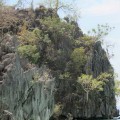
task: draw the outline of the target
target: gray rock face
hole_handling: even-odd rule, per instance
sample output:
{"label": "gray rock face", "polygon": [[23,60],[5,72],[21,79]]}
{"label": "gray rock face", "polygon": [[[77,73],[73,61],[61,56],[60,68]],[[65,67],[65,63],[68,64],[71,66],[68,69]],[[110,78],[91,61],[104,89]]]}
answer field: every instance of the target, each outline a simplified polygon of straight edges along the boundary
{"label": "gray rock face", "polygon": [[[5,55],[3,56],[1,56],[0,67],[0,120],[49,120],[49,119],[52,114],[54,106],[54,80],[51,76],[49,69],[47,67],[43,66],[41,68],[33,67],[32,68],[25,71],[22,67],[21,64],[21,60],[17,54],[13,53],[10,52],[12,51],[5,51]],[[4,52],[4,48],[3,50],[0,52]]]}
{"label": "gray rock face", "polygon": [[4,64],[0,63],[0,70],[1,72],[4,68]]}
{"label": "gray rock face", "polygon": [[[113,78],[109,79],[109,80],[104,87],[104,91],[99,93],[95,98],[93,97],[92,99],[92,96],[94,96],[94,94],[95,93],[91,94],[91,102],[93,103],[90,104],[94,104],[95,108],[94,109],[91,105],[91,108],[93,108],[93,113],[90,115],[94,114],[95,117],[100,117],[111,118],[114,114],[116,110],[116,103],[114,89],[114,78]],[[113,74],[114,72],[114,71],[108,59],[104,50],[102,49],[101,44],[100,42],[97,42],[94,47],[92,57],[91,55],[91,60],[89,64],[88,63],[88,68],[89,66],[90,70],[94,77],[97,77],[100,73],[105,72],[109,72]]]}
{"label": "gray rock face", "polygon": [[[89,94],[89,99],[90,100],[86,101],[86,94],[81,87],[81,89],[78,93],[78,91],[75,86],[77,86],[77,82],[72,80],[66,81],[56,81],[57,87],[59,88],[59,92],[56,93],[56,101],[59,102],[64,105],[62,116],[65,116],[70,113],[74,118],[112,118],[116,111],[116,103],[114,90],[114,78],[111,78],[104,87],[104,90],[101,92],[96,92],[94,91]],[[113,73],[114,72],[112,67],[108,59],[104,50],[102,49],[101,44],[100,42],[97,42],[94,46],[91,56],[85,67],[85,70],[87,74],[93,74],[94,77],[97,77],[100,73],[105,72],[109,72]]]}

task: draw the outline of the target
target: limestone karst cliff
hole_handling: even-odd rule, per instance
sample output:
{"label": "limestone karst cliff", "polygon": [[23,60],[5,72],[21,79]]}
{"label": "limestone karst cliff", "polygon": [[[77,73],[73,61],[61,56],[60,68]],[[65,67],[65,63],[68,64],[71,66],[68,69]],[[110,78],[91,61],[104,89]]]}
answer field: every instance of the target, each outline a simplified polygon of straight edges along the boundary
{"label": "limestone karst cliff", "polygon": [[[112,118],[116,112],[116,104],[114,88],[114,76],[113,78],[114,71],[104,50],[101,45],[101,42],[98,40],[94,40],[94,37],[83,34],[77,23],[67,18],[61,20],[58,16],[55,15],[53,9],[47,9],[43,6],[41,6],[35,10],[27,9],[22,9],[6,8],[11,13],[7,16],[3,10],[3,16],[5,19],[11,15],[12,18],[0,23],[0,120],[54,120],[58,119],[63,120],[71,118],[71,119],[96,118]],[[86,98],[86,94],[81,85],[77,81],[78,77],[79,77],[83,74],[92,75],[94,79],[100,76],[103,72],[104,73],[112,75],[108,78],[102,77],[97,81],[104,81],[103,90],[99,91],[95,90],[90,92],[88,100]]]}
{"label": "limestone karst cliff", "polygon": [[[14,44],[15,40],[13,36],[9,36],[9,40],[8,45],[1,43],[0,50],[1,50],[0,75],[0,119],[3,120],[49,120],[49,119],[53,112],[54,104],[54,80],[50,75],[48,68],[47,69],[44,65],[40,68],[34,67],[33,66],[27,70],[26,70],[21,67],[27,63],[19,59],[21,58],[13,51],[10,51],[11,46],[14,50],[15,48]],[[20,63],[24,62],[24,64]],[[7,43],[8,42],[4,41],[5,42]]]}
{"label": "limestone karst cliff", "polygon": [[[66,115],[72,115],[73,118],[112,118],[116,112],[116,103],[114,90],[114,78],[111,78],[104,87],[104,90],[100,92],[91,92],[90,96],[89,94],[89,99],[90,100],[86,101],[86,96],[85,92],[81,91],[78,91],[76,87],[78,83],[74,80],[61,80],[63,81],[57,80],[56,82],[56,86],[58,90],[56,93],[55,98],[56,98],[55,100],[63,105],[61,116],[60,118],[66,118]],[[110,71],[113,72],[113,69],[107,57],[105,52],[101,46],[101,44],[102,43],[98,42],[94,45],[94,48],[91,54],[91,56],[87,62],[85,70],[87,74],[92,74],[96,77],[97,76],[102,72],[106,72]],[[88,67],[89,69],[89,70],[87,69]]]}

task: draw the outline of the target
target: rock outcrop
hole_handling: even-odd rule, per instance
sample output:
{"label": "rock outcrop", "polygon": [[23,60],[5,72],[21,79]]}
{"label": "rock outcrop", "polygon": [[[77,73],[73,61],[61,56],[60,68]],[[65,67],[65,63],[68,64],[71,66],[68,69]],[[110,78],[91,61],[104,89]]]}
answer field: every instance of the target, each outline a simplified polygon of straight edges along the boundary
{"label": "rock outcrop", "polygon": [[[62,81],[58,80],[56,81],[56,85],[58,89],[55,96],[57,102],[61,103],[64,106],[62,110],[62,114],[61,114],[60,118],[66,118],[67,115],[70,114],[74,117],[72,118],[112,118],[114,115],[116,111],[116,103],[114,90],[114,78],[111,78],[106,84],[104,87],[104,90],[101,92],[96,92],[94,91],[90,93],[88,102],[87,100],[86,102],[86,95],[84,91],[83,92],[82,87],[80,91],[79,92],[75,86],[77,86],[77,82],[75,80],[71,80],[67,81],[67,80]],[[97,42],[94,46],[91,56],[88,61],[86,65],[85,70],[87,74],[93,74],[94,77],[97,77],[100,73],[107,72],[111,72],[112,75],[114,71],[107,57],[105,52],[101,46],[101,42]]]}
{"label": "rock outcrop", "polygon": [[19,55],[16,53],[8,51],[10,43],[13,43],[14,38],[10,38],[9,45],[4,44],[4,50],[3,47],[2,43],[0,47],[2,54],[0,58],[0,119],[3,120],[49,120],[49,119],[53,112],[54,104],[54,80],[51,76],[49,71],[47,67],[43,66],[40,68],[34,67],[28,70],[24,71],[24,70],[21,66]]}

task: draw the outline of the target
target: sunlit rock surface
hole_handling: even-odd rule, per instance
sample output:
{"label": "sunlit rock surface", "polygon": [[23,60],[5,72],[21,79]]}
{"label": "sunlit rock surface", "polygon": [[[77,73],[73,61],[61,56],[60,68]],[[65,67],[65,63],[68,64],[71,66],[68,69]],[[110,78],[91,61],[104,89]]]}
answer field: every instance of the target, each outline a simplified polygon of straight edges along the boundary
{"label": "sunlit rock surface", "polygon": [[[49,119],[52,114],[54,106],[54,80],[51,75],[48,68],[44,66],[43,66],[40,68],[39,69],[35,67],[32,68],[27,70],[23,70],[23,67],[22,69],[21,64],[19,56],[13,52],[9,53],[4,49],[0,47],[2,53],[1,57],[0,66],[0,120],[49,120]],[[12,40],[14,39],[12,38],[11,38]],[[6,46],[3,47],[6,48]]]}

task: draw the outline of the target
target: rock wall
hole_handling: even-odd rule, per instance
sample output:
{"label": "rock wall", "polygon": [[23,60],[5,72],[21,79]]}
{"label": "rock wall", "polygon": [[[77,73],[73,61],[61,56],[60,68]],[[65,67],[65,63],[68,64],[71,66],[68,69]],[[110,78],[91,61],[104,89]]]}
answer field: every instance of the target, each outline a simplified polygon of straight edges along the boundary
{"label": "rock wall", "polygon": [[[104,118],[112,118],[114,115],[116,111],[116,103],[114,89],[114,77],[113,77],[107,82],[106,83],[105,87],[104,85],[104,90],[102,92],[96,93],[92,93],[90,97],[89,109],[88,116],[91,117],[95,117],[99,118],[97,117]],[[114,72],[114,71],[107,57],[106,53],[102,47],[101,46],[101,42],[97,42],[94,46],[94,47],[91,57],[86,66],[87,66],[86,68],[90,68],[90,71],[87,70],[89,69],[86,69],[86,73],[88,73],[89,75],[89,73],[93,74],[94,77],[96,77],[102,73],[107,72],[107,73],[111,73],[113,76]]]}
{"label": "rock wall", "polygon": [[[4,52],[7,50],[0,47],[2,55],[1,54],[0,69],[0,95],[0,120],[49,120],[49,119],[52,114],[54,106],[54,80],[51,76],[49,71],[47,67],[43,66],[40,68],[34,67],[28,70],[24,71],[21,65],[20,59],[18,55],[14,53],[10,53]],[[13,38],[11,38],[11,43],[13,42]],[[6,48],[6,45],[3,47]]]}
{"label": "rock wall", "polygon": [[[78,92],[78,88],[77,90],[78,83],[74,80],[70,80],[68,81],[66,80],[62,81],[58,80],[56,81],[56,85],[58,89],[58,90],[56,93],[55,98],[56,102],[61,103],[63,106],[62,113],[60,117],[60,119],[65,117],[70,114],[74,117],[72,118],[112,118],[114,115],[116,111],[116,103],[114,90],[114,78],[111,78],[106,84],[104,87],[104,90],[101,92],[96,92],[94,91],[89,94],[89,99],[90,100],[86,101],[86,94],[81,87]],[[92,51],[91,56],[88,61],[85,67],[85,70],[87,74],[93,74],[94,77],[97,77],[100,73],[107,72],[114,73],[113,69],[107,57],[105,52],[101,46],[101,42],[97,42],[94,46]]]}

